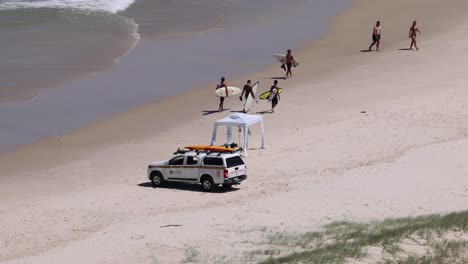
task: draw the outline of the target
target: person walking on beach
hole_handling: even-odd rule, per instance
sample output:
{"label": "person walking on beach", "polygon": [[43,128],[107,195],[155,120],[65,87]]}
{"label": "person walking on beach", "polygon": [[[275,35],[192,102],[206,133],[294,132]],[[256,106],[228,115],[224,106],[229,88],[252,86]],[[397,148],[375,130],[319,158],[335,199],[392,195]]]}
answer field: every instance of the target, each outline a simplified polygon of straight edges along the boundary
{"label": "person walking on beach", "polygon": [[413,49],[413,45],[415,46],[416,50],[419,50],[418,46],[417,48],[417,43],[416,38],[418,31],[421,35],[421,33],[417,27],[417,21],[413,21],[413,23],[411,27],[410,28],[409,34],[409,38],[411,38],[411,42],[410,47],[411,51]]}
{"label": "person walking on beach", "polygon": [[287,68],[286,77],[285,77],[287,80],[288,76],[292,78],[292,73],[291,68],[292,66],[296,67],[295,61],[290,49],[287,50],[286,59],[286,64]]}
{"label": "person walking on beach", "polygon": [[268,100],[271,101],[272,105],[271,113],[274,113],[274,110],[278,103],[280,99],[279,93],[279,89],[277,85],[278,83],[278,81],[276,79],[273,86],[271,86],[270,91],[270,96]]}
{"label": "person walking on beach", "polygon": [[[253,98],[258,104],[258,100],[255,97],[255,95],[253,91],[253,87],[251,85],[251,80],[248,80],[246,84],[244,85],[243,90],[239,98],[242,102],[242,97],[244,94],[245,92],[245,99],[246,101],[248,97],[251,93]],[[245,109],[244,108],[243,112],[246,113]]]}
{"label": "person walking on beach", "polygon": [[379,50],[381,35],[381,25],[380,21],[377,21],[377,22],[373,29],[372,40],[373,41],[371,45],[369,47],[369,51],[371,51],[373,46],[376,45],[376,51],[380,51]]}
{"label": "person walking on beach", "polygon": [[[227,86],[225,82],[225,78],[223,77],[222,76],[219,83],[217,83],[216,90],[223,88],[226,89],[226,97],[228,97],[228,90]],[[219,108],[218,111],[221,112],[225,109],[223,107],[224,105],[224,101],[225,97],[221,97],[220,95],[219,99],[220,98]]]}

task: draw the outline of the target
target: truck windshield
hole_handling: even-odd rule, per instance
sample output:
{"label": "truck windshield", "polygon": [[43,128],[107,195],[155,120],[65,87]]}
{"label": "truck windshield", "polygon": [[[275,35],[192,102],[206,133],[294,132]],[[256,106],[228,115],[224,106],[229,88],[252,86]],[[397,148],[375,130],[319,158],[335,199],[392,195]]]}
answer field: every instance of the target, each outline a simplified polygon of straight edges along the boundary
{"label": "truck windshield", "polygon": [[231,157],[226,159],[227,167],[229,168],[238,166],[243,165],[244,165],[244,163],[240,156],[233,156],[235,157]]}

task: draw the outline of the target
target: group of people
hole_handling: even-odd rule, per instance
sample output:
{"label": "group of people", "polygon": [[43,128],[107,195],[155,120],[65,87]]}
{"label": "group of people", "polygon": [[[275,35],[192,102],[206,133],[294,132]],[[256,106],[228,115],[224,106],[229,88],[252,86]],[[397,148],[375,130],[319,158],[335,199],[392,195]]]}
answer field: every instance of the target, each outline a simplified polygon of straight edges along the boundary
{"label": "group of people", "polygon": [[[372,34],[372,42],[368,49],[370,52],[375,45],[378,52],[380,47],[380,42],[382,34],[381,26],[381,22],[377,21],[373,29]],[[285,60],[285,66],[283,63],[282,68],[286,70],[286,75],[285,79],[292,78],[292,66],[296,67],[296,63],[290,49],[288,48]],[[274,110],[278,103],[280,99],[278,84],[278,80],[275,80],[273,85],[270,88],[270,92],[273,96],[270,97],[272,105],[271,112],[274,113]],[[416,38],[418,33],[422,34],[421,33],[417,26],[417,21],[413,21],[409,31],[409,37],[411,40],[410,48],[412,51],[413,46],[418,50],[417,42]],[[226,97],[219,97],[220,99],[219,107],[218,111],[221,112],[224,110],[224,102],[225,98],[229,96],[228,89],[226,82],[223,76],[218,84],[217,83],[216,89],[226,89]],[[250,80],[249,79],[245,85],[244,85],[242,93],[239,98],[242,102],[242,96],[245,94],[246,101],[250,94],[258,103],[258,102],[253,91]]]}
{"label": "group of people", "polygon": [[[270,89],[270,93],[274,96],[271,96],[271,100],[272,106],[271,112],[274,113],[274,110],[278,103],[280,99],[278,84],[278,80],[274,80],[274,84],[272,85]],[[221,112],[224,110],[224,102],[225,98],[229,96],[228,89],[226,82],[225,77],[221,77],[220,81],[221,82],[217,83],[216,89],[226,89],[226,97],[219,97],[220,99],[219,107],[218,111]],[[246,84],[244,86],[241,94],[239,98],[242,102],[242,98],[245,94],[245,99],[246,101],[250,94],[258,104],[258,100],[255,96],[252,85],[251,84],[251,80],[248,80]],[[245,108],[243,112],[246,112]]]}
{"label": "group of people", "polygon": [[[376,51],[379,51],[381,35],[381,22],[377,20],[376,24],[373,29],[372,38],[372,42],[370,46],[369,45],[369,50],[370,52],[375,44],[376,46]],[[418,28],[417,25],[417,21],[413,21],[409,31],[409,37],[411,40],[410,48],[409,49],[413,50],[413,46],[418,50],[419,50],[416,39],[418,33],[422,34],[421,33]]]}
{"label": "group of people", "polygon": [[[270,88],[270,92],[271,96],[269,97],[269,101],[271,101],[272,108],[271,109],[271,113],[274,113],[274,110],[280,100],[278,81],[276,79],[273,84]],[[291,70],[292,66],[296,67],[296,63],[290,49],[288,48],[285,61],[286,67],[286,75],[285,79],[292,78],[292,72]],[[226,83],[225,77],[221,77],[220,82],[218,82],[216,86],[216,90],[221,89],[226,89],[226,97],[219,97],[220,99],[219,105],[218,112],[222,112],[224,109],[224,102],[225,98],[229,96],[228,87]],[[253,98],[258,104],[258,99],[256,98],[251,84],[251,80],[248,80],[244,86],[241,94],[239,98],[242,102],[242,98],[245,93],[245,101],[251,94]],[[245,108],[243,112],[246,112]],[[281,66],[284,67],[284,64]]]}

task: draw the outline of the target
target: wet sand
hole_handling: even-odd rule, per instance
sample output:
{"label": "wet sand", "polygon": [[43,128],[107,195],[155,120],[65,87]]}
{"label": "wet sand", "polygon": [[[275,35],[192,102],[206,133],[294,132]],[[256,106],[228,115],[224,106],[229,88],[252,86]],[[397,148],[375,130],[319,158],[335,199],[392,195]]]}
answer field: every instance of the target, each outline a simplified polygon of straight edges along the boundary
{"label": "wet sand", "polygon": [[[250,239],[260,238],[262,234],[251,230],[309,230],[334,220],[354,220],[448,212],[466,209],[468,193],[467,168],[464,160],[468,138],[466,56],[468,20],[464,1],[452,1],[449,5],[433,0],[399,1],[356,1],[352,8],[337,17],[330,24],[332,33],[321,40],[309,43],[295,55],[303,63],[294,71],[294,79],[279,82],[286,89],[275,114],[264,114],[268,150],[257,150],[260,144],[259,129],[252,128],[250,157],[246,159],[249,169],[249,179],[233,192],[201,193],[198,185],[158,189],[150,188],[145,176],[147,162],[168,158],[177,147],[189,144],[209,142],[213,122],[243,108],[237,97],[226,100],[227,112],[203,115],[217,109],[217,99],[212,96],[212,87],[207,87],[139,108],[113,118],[60,137],[43,141],[2,156],[0,162],[0,200],[2,217],[0,261],[7,263],[48,263],[55,262],[84,263],[115,262],[119,263],[144,262],[179,263],[184,257],[186,248],[195,247],[204,254],[226,255],[235,259],[236,253],[252,249],[252,244],[242,244],[247,232]],[[276,65],[261,72],[228,80],[229,84],[243,83],[245,79],[260,80],[262,90],[266,90],[272,79],[285,73]],[[371,29],[377,19],[382,20],[382,52],[360,52],[370,45]],[[420,23],[420,52],[401,50],[409,47],[408,29],[415,16]],[[269,110],[269,104],[262,102],[251,109],[253,113]],[[182,224],[180,228],[170,229],[159,227],[170,224]],[[212,252],[214,245],[223,247],[223,252]]]}

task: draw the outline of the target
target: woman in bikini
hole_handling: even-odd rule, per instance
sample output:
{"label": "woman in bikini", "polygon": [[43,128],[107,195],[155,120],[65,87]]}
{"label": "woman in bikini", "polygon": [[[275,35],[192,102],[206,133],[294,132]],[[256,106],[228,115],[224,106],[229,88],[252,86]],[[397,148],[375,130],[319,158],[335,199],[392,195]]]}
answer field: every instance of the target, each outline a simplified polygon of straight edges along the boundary
{"label": "woman in bikini", "polygon": [[418,31],[421,35],[421,33],[417,27],[417,21],[413,21],[413,23],[411,27],[410,26],[409,34],[409,38],[411,38],[411,43],[410,47],[411,51],[413,49],[413,45],[415,46],[416,50],[419,50],[418,46],[417,48],[417,43],[416,38]]}

